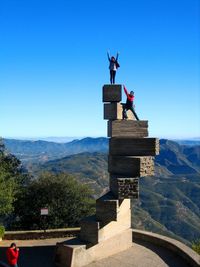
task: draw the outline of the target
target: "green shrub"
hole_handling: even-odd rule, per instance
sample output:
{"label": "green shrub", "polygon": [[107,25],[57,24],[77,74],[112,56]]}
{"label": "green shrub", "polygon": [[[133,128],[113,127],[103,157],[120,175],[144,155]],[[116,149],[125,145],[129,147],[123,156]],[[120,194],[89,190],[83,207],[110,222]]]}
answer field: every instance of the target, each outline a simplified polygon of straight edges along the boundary
{"label": "green shrub", "polygon": [[199,255],[200,253],[200,240],[198,240],[192,243],[192,249],[198,253]]}
{"label": "green shrub", "polygon": [[[95,214],[95,201],[92,197],[92,192],[88,185],[79,183],[75,178],[65,173],[56,174],[48,173],[42,173],[38,178],[34,180],[22,191],[20,193],[15,203],[15,214],[20,220],[14,220],[14,222],[9,229],[15,230],[17,229],[22,230],[52,229],[79,226],[79,222],[85,217]],[[40,209],[43,207],[48,207],[50,213],[45,217],[40,216]]]}
{"label": "green shrub", "polygon": [[2,238],[4,236],[5,230],[4,226],[2,225],[0,225],[0,238]]}

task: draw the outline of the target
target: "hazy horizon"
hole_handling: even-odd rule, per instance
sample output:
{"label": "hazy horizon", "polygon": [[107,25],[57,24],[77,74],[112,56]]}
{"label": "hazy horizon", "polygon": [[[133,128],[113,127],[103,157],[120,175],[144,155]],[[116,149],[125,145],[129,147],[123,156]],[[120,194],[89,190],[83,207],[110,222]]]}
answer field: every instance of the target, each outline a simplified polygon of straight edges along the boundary
{"label": "hazy horizon", "polygon": [[[75,140],[80,140],[86,138],[99,138],[103,137],[104,138],[109,138],[106,136],[76,136],[72,137],[64,136],[50,136],[44,137],[46,136],[30,137],[20,137],[12,136],[14,137],[8,136],[10,137],[1,137],[4,139],[24,140],[33,141],[41,140],[43,141],[56,142],[56,141],[59,143],[69,142]],[[199,141],[200,139],[200,137],[170,137],[163,136],[159,137],[156,137],[160,139],[179,140],[184,140]]]}

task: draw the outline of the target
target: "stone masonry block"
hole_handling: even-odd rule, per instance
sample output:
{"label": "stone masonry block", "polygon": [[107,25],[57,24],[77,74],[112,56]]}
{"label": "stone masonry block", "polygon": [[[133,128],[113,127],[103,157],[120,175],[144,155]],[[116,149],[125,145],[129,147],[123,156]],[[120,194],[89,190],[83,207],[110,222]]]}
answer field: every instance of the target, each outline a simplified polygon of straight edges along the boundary
{"label": "stone masonry block", "polygon": [[125,137],[127,138],[121,137],[115,137],[109,139],[109,153],[110,155],[129,156],[155,156],[159,154],[159,139],[157,138],[133,138]]}
{"label": "stone masonry block", "polygon": [[[105,103],[104,106],[104,119],[107,120],[117,120],[122,119],[123,115],[122,114],[123,110],[122,105],[121,103],[116,103],[112,102],[114,103]],[[136,120],[136,119],[133,113],[129,110],[127,111],[128,119],[135,120]]]}
{"label": "stone masonry block", "polygon": [[139,195],[139,179],[138,177],[134,178],[124,178],[112,175],[110,178],[110,189],[114,196],[118,198],[119,199],[127,199],[125,198],[132,199],[138,199]]}
{"label": "stone masonry block", "polygon": [[148,121],[144,121],[126,120],[115,120],[111,121],[108,121],[108,137],[147,137],[148,135]]}
{"label": "stone masonry block", "polygon": [[108,161],[108,171],[110,174],[114,174],[122,176],[133,177],[137,177],[150,176],[154,175],[154,162],[153,157],[143,157],[123,156],[109,156]]}
{"label": "stone masonry block", "polygon": [[122,98],[122,86],[120,85],[104,85],[103,88],[103,102],[120,102]]}

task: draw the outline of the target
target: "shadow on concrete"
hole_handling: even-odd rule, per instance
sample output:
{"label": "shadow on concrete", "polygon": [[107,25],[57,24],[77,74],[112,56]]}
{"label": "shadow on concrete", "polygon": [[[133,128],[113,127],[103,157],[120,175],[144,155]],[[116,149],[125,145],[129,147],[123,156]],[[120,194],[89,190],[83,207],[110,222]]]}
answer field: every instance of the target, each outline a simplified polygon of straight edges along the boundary
{"label": "shadow on concrete", "polygon": [[[56,246],[34,246],[32,247],[20,247],[20,254],[18,263],[19,267],[55,267],[54,263],[55,247]],[[148,242],[135,239],[134,238],[134,243],[135,243],[144,247],[152,251],[160,257],[166,264],[167,265],[171,267],[189,267],[190,265],[183,259],[176,254],[171,251]],[[7,263],[6,256],[6,251],[7,247],[0,247],[0,261]],[[75,245],[76,243],[77,240],[74,240]]]}
{"label": "shadow on concrete", "polygon": [[152,243],[135,239],[134,238],[134,243],[138,244],[152,251],[160,257],[168,266],[173,267],[189,267],[190,265],[182,258],[178,255],[172,252],[172,251],[157,245],[152,244]]}
{"label": "shadow on concrete", "polygon": [[[20,254],[18,264],[19,267],[55,267],[54,263],[54,258],[55,246],[35,246],[33,247],[20,247]],[[8,249],[4,247],[0,247],[0,261],[7,263],[6,256],[6,249]]]}

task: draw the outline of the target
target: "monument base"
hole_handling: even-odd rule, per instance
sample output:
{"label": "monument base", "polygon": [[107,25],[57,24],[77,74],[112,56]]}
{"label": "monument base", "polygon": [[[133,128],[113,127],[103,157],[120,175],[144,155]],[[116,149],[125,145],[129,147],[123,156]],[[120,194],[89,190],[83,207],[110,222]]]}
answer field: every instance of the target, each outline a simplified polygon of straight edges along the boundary
{"label": "monument base", "polygon": [[77,238],[72,239],[61,243],[57,243],[56,248],[55,263],[57,267],[81,267],[93,262],[120,252],[129,248],[132,246],[132,229],[127,229],[118,234],[95,245],[91,245],[90,243],[84,243]]}

